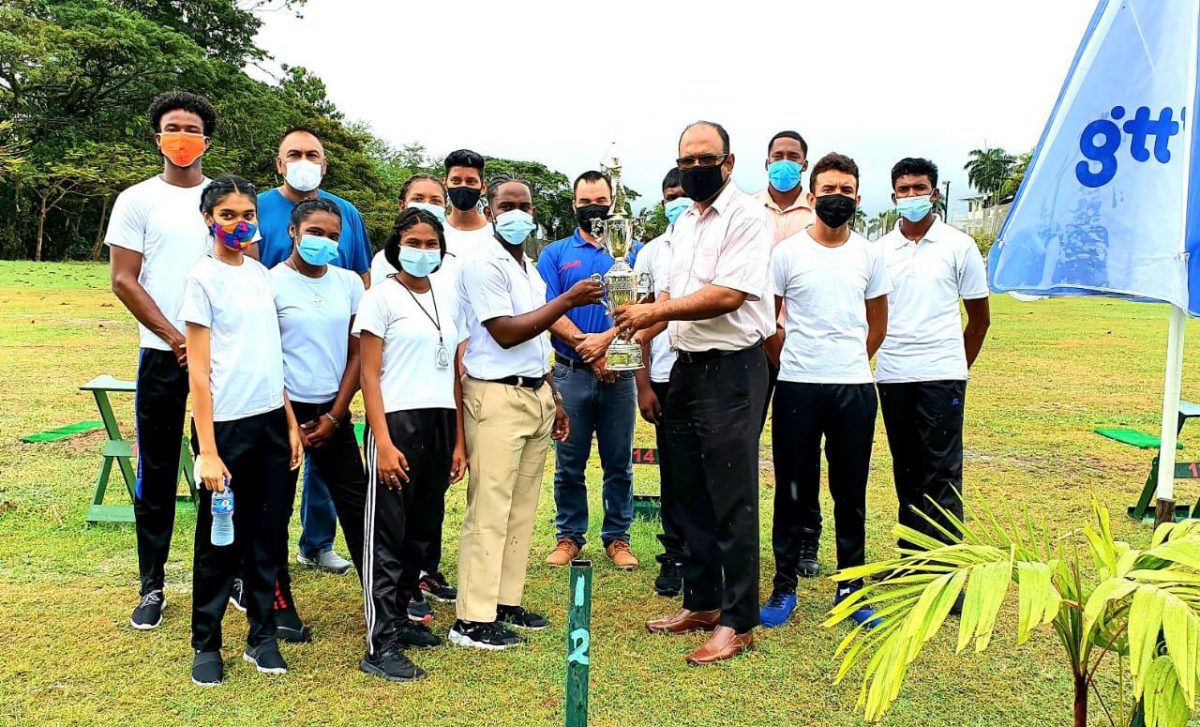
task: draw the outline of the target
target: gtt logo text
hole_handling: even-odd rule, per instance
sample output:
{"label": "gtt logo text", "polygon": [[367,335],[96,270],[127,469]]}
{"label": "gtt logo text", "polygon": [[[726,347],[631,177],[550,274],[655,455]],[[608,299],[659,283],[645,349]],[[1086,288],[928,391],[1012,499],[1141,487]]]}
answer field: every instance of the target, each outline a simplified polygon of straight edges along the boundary
{"label": "gtt logo text", "polygon": [[[1153,155],[1155,160],[1164,164],[1170,161],[1171,155],[1168,145],[1171,138],[1180,132],[1180,122],[1173,120],[1173,108],[1163,108],[1156,119],[1152,119],[1150,108],[1143,106],[1138,108],[1132,117],[1119,126],[1116,122],[1126,117],[1126,109],[1122,106],[1114,106],[1111,112],[1111,119],[1098,119],[1088,124],[1084,129],[1079,140],[1080,152],[1089,161],[1080,161],[1075,168],[1076,177],[1082,185],[1093,188],[1105,185],[1113,179],[1118,169],[1117,151],[1121,144],[1122,132],[1130,137],[1129,153],[1136,162],[1147,162],[1150,158],[1149,138],[1153,137]],[[1185,120],[1185,110],[1181,109],[1180,121]],[[1099,164],[1099,169],[1093,171],[1095,162]]]}

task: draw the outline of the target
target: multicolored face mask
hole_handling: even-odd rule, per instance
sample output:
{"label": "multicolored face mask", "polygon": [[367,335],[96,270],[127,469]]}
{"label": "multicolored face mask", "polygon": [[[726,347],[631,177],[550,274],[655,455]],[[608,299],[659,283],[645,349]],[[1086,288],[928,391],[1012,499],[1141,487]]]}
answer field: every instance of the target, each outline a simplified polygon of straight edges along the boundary
{"label": "multicolored face mask", "polygon": [[217,222],[213,223],[211,228],[212,236],[232,251],[243,251],[253,243],[257,230],[257,225],[243,220],[223,226]]}

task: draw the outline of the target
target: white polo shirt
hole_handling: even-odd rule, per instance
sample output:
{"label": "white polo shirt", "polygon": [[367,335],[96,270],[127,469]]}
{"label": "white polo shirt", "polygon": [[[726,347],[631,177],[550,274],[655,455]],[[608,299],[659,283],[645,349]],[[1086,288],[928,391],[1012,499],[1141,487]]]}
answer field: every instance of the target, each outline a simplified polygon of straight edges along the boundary
{"label": "white polo shirt", "polygon": [[891,289],[883,256],[875,245],[852,231],[844,244],[828,248],[812,238],[810,228],[780,242],[772,254],[772,271],[775,294],[785,301],[785,335],[778,380],[786,382],[828,384],[871,384],[873,379],[866,348],[869,327],[866,312],[866,301],[888,294]]}
{"label": "white polo shirt", "polygon": [[742,192],[730,181],[712,204],[701,213],[695,204],[678,218],[673,229],[670,273],[666,290],[673,299],[683,298],[710,284],[729,288],[745,293],[748,299],[737,310],[711,319],[696,321],[671,321],[668,328],[672,347],[681,351],[698,352],[716,349],[730,351],[745,349],[774,334],[775,326],[770,277],[770,256],[774,241],[774,223],[761,203]]}
{"label": "white polo shirt", "polygon": [[546,289],[544,281],[529,258],[522,253],[524,268],[498,241],[492,251],[465,263],[458,278],[458,287],[468,338],[464,359],[465,372],[474,379],[493,380],[513,376],[542,377],[548,372],[551,348],[548,331],[509,349],[501,348],[482,323],[498,317],[522,315],[546,304]]}
{"label": "white polo shirt", "polygon": [[455,256],[460,264],[464,264],[470,260],[483,256],[490,255],[500,244],[496,238],[493,224],[489,222],[477,230],[465,231],[454,227],[447,221],[443,226],[447,247],[447,251]]}
{"label": "white polo shirt", "polygon": [[[205,178],[196,186],[184,188],[169,184],[156,175],[122,191],[115,200],[105,236],[105,245],[129,249],[142,255],[142,264],[138,280],[165,318],[183,334],[184,322],[179,313],[183,300],[185,281],[193,266],[211,250],[213,243],[200,208],[201,194],[211,180]],[[171,351],[169,344],[138,322],[140,347],[165,351]]]}
{"label": "white polo shirt", "polygon": [[[648,273],[652,276],[655,298],[665,289],[670,272],[671,252],[671,227],[665,233],[647,243],[638,253],[634,269],[636,274]],[[651,381],[658,383],[668,383],[677,356],[670,346],[669,336],[665,332],[652,339],[650,347],[650,360],[649,374]]]}
{"label": "white polo shirt", "polygon": [[923,239],[915,243],[902,236],[899,226],[876,242],[883,252],[894,291],[889,296],[889,323],[886,337],[877,355],[876,380],[880,383],[895,383],[968,379],[968,373],[963,336],[963,324],[959,301],[985,298],[989,295],[984,264],[976,243],[970,236],[946,224],[940,218],[935,220]]}

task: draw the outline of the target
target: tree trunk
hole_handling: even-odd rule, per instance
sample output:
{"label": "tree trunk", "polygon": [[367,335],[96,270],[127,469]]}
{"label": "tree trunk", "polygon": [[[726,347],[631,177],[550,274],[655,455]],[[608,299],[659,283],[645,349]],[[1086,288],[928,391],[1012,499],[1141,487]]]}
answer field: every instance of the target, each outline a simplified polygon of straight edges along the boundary
{"label": "tree trunk", "polygon": [[1088,678],[1086,673],[1081,675],[1076,675],[1074,679],[1074,701],[1073,705],[1074,717],[1074,727],[1087,727],[1088,723],[1087,719],[1088,705]]}
{"label": "tree trunk", "polygon": [[35,255],[34,258],[35,262],[42,262],[42,257],[45,221],[48,213],[46,196],[41,196],[39,216],[36,237]]}
{"label": "tree trunk", "polygon": [[95,261],[100,259],[103,248],[103,244],[105,232],[105,226],[109,205],[109,198],[105,196],[102,200],[102,207],[96,234],[91,254],[91,260]]}

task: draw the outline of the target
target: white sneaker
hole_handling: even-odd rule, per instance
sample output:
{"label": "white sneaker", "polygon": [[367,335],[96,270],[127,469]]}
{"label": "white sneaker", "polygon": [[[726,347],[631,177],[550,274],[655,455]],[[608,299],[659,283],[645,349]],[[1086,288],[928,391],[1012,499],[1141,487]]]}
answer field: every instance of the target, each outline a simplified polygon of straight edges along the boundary
{"label": "white sneaker", "polygon": [[336,575],[344,575],[350,570],[353,564],[332,550],[328,550],[321,553],[314,558],[307,557],[302,553],[298,553],[297,557],[297,561],[302,564]]}

